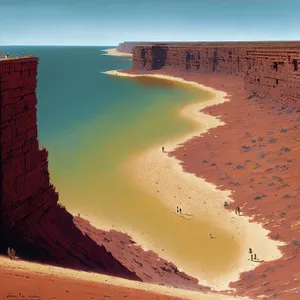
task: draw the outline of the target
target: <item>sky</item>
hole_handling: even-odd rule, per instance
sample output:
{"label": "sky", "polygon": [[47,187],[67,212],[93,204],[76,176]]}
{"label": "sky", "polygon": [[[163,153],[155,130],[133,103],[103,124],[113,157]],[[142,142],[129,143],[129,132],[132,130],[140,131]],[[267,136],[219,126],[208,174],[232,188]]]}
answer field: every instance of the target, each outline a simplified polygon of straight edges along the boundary
{"label": "sky", "polygon": [[268,40],[300,40],[300,0],[194,0],[88,0],[0,0],[0,45],[91,45],[114,46],[123,41],[243,41]]}

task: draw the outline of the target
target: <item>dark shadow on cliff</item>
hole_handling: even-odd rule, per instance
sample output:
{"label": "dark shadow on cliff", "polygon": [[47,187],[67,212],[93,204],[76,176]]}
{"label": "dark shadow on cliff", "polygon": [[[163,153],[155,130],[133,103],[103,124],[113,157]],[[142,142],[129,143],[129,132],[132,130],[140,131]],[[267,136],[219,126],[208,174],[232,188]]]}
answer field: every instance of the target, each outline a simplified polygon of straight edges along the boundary
{"label": "dark shadow on cliff", "polygon": [[8,247],[13,247],[16,251],[17,256],[21,259],[73,269],[85,271],[90,271],[115,276],[132,280],[142,281],[136,274],[125,267],[107,251],[105,247],[99,245],[88,236],[83,234],[76,226],[73,220],[73,216],[62,207],[58,205],[51,209],[37,222],[20,235],[11,235],[8,231],[5,236],[1,236],[1,252],[5,254]]}

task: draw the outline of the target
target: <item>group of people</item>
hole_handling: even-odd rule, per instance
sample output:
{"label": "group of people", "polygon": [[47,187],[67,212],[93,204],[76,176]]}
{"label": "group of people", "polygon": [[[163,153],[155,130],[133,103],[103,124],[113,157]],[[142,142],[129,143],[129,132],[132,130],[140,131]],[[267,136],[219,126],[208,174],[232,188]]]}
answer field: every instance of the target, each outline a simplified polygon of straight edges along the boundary
{"label": "group of people", "polygon": [[180,214],[182,213],[182,209],[177,206],[177,213],[181,213]]}
{"label": "group of people", "polygon": [[[235,209],[235,214],[240,215],[241,215],[241,210],[239,206],[238,205]],[[224,207],[227,207],[229,205],[227,201],[224,202]]]}
{"label": "group of people", "polygon": [[16,259],[16,251],[12,248],[8,248],[7,253],[8,253],[8,257],[11,259]]}
{"label": "group of people", "polygon": [[256,261],[257,259],[257,255],[253,253],[252,248],[249,248],[249,252],[251,259],[251,261]]}

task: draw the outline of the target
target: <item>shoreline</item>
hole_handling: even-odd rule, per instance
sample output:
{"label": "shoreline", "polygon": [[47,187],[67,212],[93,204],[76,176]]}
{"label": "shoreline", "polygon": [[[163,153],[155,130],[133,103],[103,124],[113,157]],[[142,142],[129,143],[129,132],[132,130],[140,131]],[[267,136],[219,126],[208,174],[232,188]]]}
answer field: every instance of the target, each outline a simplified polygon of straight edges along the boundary
{"label": "shoreline", "polygon": [[115,48],[111,48],[109,49],[102,50],[100,51],[107,52],[103,55],[112,56],[123,57],[132,58],[132,54],[130,53],[121,52],[119,51]]}
{"label": "shoreline", "polygon": [[[157,177],[163,184],[158,190],[164,190],[164,195],[159,197],[162,202],[170,209],[174,209],[173,199],[171,193],[176,187],[176,185],[180,185],[184,190],[181,190],[182,199],[181,206],[186,213],[192,213],[200,219],[203,214],[207,214],[218,223],[219,223],[238,238],[240,242],[242,253],[235,265],[233,272],[220,275],[220,278],[209,282],[199,277],[199,273],[197,274],[173,258],[169,257],[166,259],[171,261],[181,270],[198,279],[199,283],[210,287],[217,291],[229,289],[229,284],[239,279],[239,274],[243,272],[252,270],[259,265],[257,262],[251,262],[249,259],[248,249],[255,245],[255,250],[259,257],[265,261],[269,261],[279,259],[282,255],[277,247],[281,244],[267,238],[269,232],[263,228],[260,224],[254,223],[250,223],[250,218],[245,216],[235,216],[233,212],[223,208],[224,200],[231,204],[233,201],[229,199],[231,192],[230,190],[221,191],[214,185],[192,174],[183,171],[179,161],[175,158],[161,152],[159,146],[149,149],[135,156],[128,161],[127,167],[131,165],[131,172],[138,180],[138,184],[152,194],[157,186]],[[172,152],[189,141],[195,136],[206,133],[212,128],[216,128],[225,124],[217,117],[211,116],[200,111],[210,107],[227,102],[230,96],[223,92],[183,78],[154,73],[146,74],[138,74],[126,73],[126,71],[113,71],[103,72],[109,75],[128,77],[153,77],[190,85],[197,88],[211,92],[215,94],[215,98],[211,100],[194,103],[184,107],[180,112],[180,116],[198,123],[198,128],[191,133],[175,140],[164,143],[165,148],[168,152]],[[160,256],[166,255],[166,253],[161,253],[160,249],[154,249],[150,248]],[[214,203],[210,205],[205,204],[209,202],[209,198],[214,198]],[[196,199],[200,197],[205,201],[200,201],[188,200],[189,198]]]}

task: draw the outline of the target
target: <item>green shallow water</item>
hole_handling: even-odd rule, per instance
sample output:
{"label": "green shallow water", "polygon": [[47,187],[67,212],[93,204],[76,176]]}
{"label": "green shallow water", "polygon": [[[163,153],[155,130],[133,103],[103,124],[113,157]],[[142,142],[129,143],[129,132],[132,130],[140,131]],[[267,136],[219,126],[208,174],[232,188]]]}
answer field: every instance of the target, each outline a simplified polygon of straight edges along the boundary
{"label": "green shallow water", "polygon": [[[132,230],[139,235],[146,234],[156,246],[164,250],[165,255],[174,258],[183,266],[193,266],[194,270],[204,271],[211,278],[218,274],[230,270],[239,252],[238,243],[232,236],[220,228],[213,227],[208,219],[186,221],[169,212],[160,200],[137,188],[122,168],[129,157],[154,145],[160,148],[163,142],[192,131],[194,124],[179,117],[178,113],[180,108],[187,104],[211,97],[209,93],[185,86],[158,79],[137,79],[119,78],[100,73],[111,69],[130,68],[129,59],[103,56],[98,47],[23,47],[3,50],[15,53],[27,50],[40,58],[38,81],[38,119],[40,144],[45,145],[49,151],[49,166],[52,182],[60,193],[60,201],[70,210],[93,216],[112,227]],[[218,237],[213,244],[207,242],[207,232],[214,232]]]}

